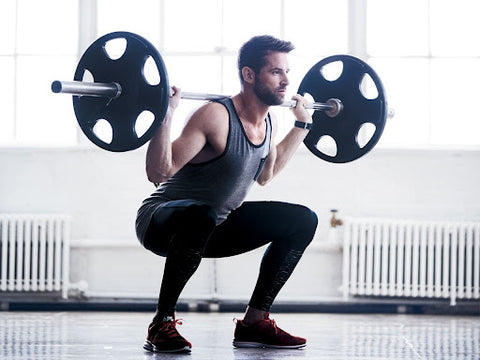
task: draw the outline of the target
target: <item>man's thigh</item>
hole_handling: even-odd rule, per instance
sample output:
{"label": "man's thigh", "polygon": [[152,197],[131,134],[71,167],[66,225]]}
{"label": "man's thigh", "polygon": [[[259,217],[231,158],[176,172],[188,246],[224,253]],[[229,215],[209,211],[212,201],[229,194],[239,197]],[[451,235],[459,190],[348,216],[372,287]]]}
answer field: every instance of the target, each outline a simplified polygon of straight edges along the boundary
{"label": "man's thigh", "polygon": [[252,202],[245,202],[237,209],[233,211],[223,223],[216,227],[207,244],[204,255],[206,257],[225,257],[240,254],[257,248],[269,243],[289,236],[292,230],[292,225],[299,214],[300,209],[305,209],[303,206],[289,203],[272,201],[256,201]]}

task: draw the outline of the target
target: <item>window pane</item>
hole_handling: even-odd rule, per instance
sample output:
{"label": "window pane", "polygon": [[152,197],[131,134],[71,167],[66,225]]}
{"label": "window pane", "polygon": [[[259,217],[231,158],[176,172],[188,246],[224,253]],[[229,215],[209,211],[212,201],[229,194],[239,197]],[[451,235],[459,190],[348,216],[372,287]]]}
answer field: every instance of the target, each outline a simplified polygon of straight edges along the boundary
{"label": "window pane", "polygon": [[77,124],[74,114],[71,96],[51,93],[50,87],[53,79],[68,79],[72,77],[76,64],[76,57],[22,56],[17,59],[17,116],[18,142],[22,144],[29,144],[53,146],[58,145],[71,145],[76,143]]}
{"label": "window pane", "polygon": [[[317,58],[316,62],[327,55],[342,53],[347,53],[348,12],[347,1],[311,0],[305,1],[285,0],[285,38],[293,42],[297,49],[297,53],[302,54],[307,54]],[[314,63],[312,61],[310,68]]]}
{"label": "window pane", "polygon": [[200,1],[182,0],[164,0],[164,6],[165,12],[164,16],[165,50],[168,51],[190,52],[199,51],[214,51],[217,47],[221,46],[221,0],[204,0]]}
{"label": "window pane", "polygon": [[[166,56],[164,59],[168,72],[170,86],[175,85],[179,87],[185,92],[212,93],[220,93],[221,87],[221,57],[217,56]],[[185,120],[192,110],[202,105],[203,101],[193,100],[182,100],[175,114],[175,121],[172,130],[172,137],[176,137],[182,128]]]}
{"label": "window pane", "polygon": [[270,35],[280,37],[281,3],[277,0],[266,0],[262,1],[254,0],[246,0],[238,1],[224,0],[224,9],[223,30],[224,46],[231,51],[238,51],[242,44],[249,40],[251,37],[259,35]]}
{"label": "window pane", "polygon": [[0,79],[2,79],[2,85],[0,88],[0,143],[11,143],[14,139],[14,93],[13,89],[15,88],[14,81],[14,62],[13,57],[0,57]]}
{"label": "window pane", "polygon": [[480,43],[479,39],[480,29],[480,23],[478,19],[480,14],[480,2],[477,0],[436,0],[431,2],[431,42],[432,55],[437,56],[480,56]]}
{"label": "window pane", "polygon": [[390,1],[380,0],[368,0],[367,15],[367,53],[372,56],[415,56],[428,55],[428,5],[435,1],[421,0],[394,0]]}
{"label": "window pane", "polygon": [[385,89],[389,108],[394,109],[395,113],[394,117],[387,120],[384,132],[380,140],[379,145],[402,147],[426,145],[429,137],[429,64],[427,59],[393,59],[384,58],[380,59],[372,59],[368,61],[381,79]]}
{"label": "window pane", "polygon": [[17,49],[18,53],[23,54],[76,54],[78,45],[78,1],[50,0],[39,1],[33,0],[18,0],[18,4]]}
{"label": "window pane", "polygon": [[238,73],[237,56],[224,56],[222,62],[223,60],[222,72],[223,70],[222,82],[222,86],[221,93],[223,94],[232,95],[237,94],[240,90],[240,81]]}
{"label": "window pane", "polygon": [[287,99],[296,94],[300,84],[303,79],[309,70],[324,57],[322,56],[319,57],[312,54],[301,54],[295,50],[289,56],[290,71],[288,75],[290,83],[287,89]]}
{"label": "window pane", "polygon": [[480,59],[434,59],[432,62],[432,83],[431,87],[432,107],[432,143],[438,145],[480,145],[480,113],[475,110],[475,106],[478,102],[480,91]]}
{"label": "window pane", "polygon": [[16,10],[15,1],[5,0],[0,3],[0,34],[2,34],[2,39],[0,42],[0,54],[8,54],[10,55],[14,53],[15,45],[15,38]]}
{"label": "window pane", "polygon": [[176,85],[182,88],[183,91],[191,92],[218,93],[221,89],[221,57],[217,56],[165,56],[164,59],[168,72],[170,85]]}
{"label": "window pane", "polygon": [[127,31],[135,33],[144,37],[157,47],[160,45],[160,13],[160,1],[152,0],[142,0],[138,1],[122,0],[102,0],[97,2],[98,13],[97,18],[98,23],[97,27],[98,35],[101,36],[114,31]]}

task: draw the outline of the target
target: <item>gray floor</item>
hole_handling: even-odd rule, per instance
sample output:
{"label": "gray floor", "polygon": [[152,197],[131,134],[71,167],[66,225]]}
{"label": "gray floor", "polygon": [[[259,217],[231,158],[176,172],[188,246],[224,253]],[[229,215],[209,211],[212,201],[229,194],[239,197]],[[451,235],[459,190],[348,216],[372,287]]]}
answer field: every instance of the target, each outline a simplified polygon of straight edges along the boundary
{"label": "gray floor", "polygon": [[165,359],[215,360],[242,359],[267,360],[287,359],[327,359],[331,360],[354,359],[480,359],[480,317],[413,315],[288,314],[272,314],[279,326],[294,334],[307,337],[309,345],[301,350],[280,350],[234,349],[231,344],[234,325],[232,319],[242,315],[238,313],[181,313],[177,316],[183,319],[183,325],[179,327],[180,332],[193,343],[192,354],[172,355],[149,354],[141,349],[151,314],[139,312],[0,312],[0,358],[5,360],[16,359],[63,359],[144,359],[148,360]]}

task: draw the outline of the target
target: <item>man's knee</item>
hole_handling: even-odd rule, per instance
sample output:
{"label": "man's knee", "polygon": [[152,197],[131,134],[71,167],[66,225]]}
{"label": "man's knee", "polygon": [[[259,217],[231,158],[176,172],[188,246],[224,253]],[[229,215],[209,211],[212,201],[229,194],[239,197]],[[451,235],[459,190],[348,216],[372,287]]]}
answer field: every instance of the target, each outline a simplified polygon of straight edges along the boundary
{"label": "man's knee", "polygon": [[310,244],[313,239],[318,223],[318,218],[315,212],[307,207],[299,204],[297,209],[295,219],[292,219],[297,226],[297,230],[301,236],[300,235],[296,245],[306,248]]}
{"label": "man's knee", "polygon": [[315,212],[307,207],[303,206],[302,207],[302,211],[301,218],[305,227],[315,230],[318,224],[318,218]]}
{"label": "man's knee", "polygon": [[295,205],[294,214],[294,218],[290,219],[296,224],[298,224],[299,228],[308,229],[315,231],[318,224],[318,218],[315,212],[309,208],[303,205]]}

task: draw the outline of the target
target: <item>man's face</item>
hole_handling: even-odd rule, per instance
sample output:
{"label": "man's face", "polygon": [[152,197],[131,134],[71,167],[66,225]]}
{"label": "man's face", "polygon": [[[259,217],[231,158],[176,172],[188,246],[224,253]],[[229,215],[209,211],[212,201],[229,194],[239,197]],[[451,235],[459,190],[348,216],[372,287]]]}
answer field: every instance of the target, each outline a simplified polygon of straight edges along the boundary
{"label": "man's face", "polygon": [[274,105],[280,105],[285,101],[286,89],[289,83],[289,80],[287,75],[289,71],[288,54],[283,52],[271,52],[266,58],[266,64],[255,77],[254,92],[263,103],[269,106]]}

